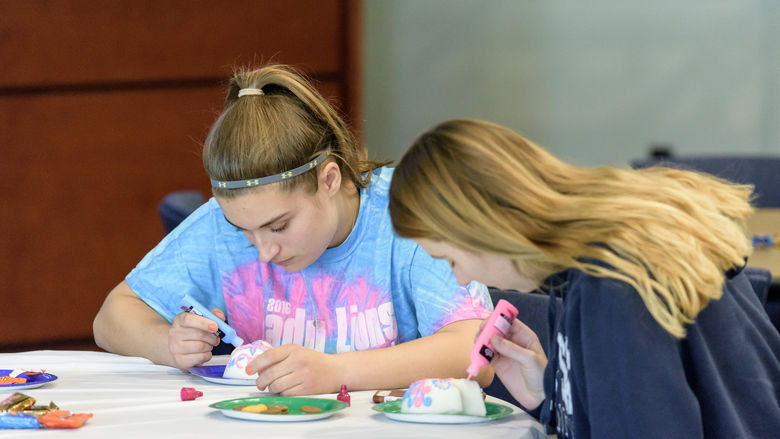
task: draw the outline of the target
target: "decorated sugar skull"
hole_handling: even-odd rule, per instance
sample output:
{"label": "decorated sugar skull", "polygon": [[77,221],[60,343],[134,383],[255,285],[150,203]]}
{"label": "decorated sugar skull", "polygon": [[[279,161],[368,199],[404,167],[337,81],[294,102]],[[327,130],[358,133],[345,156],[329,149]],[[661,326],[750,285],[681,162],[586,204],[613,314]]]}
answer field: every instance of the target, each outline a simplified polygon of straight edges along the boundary
{"label": "decorated sugar skull", "polygon": [[270,344],[262,339],[254,342],[237,347],[232,353],[223,373],[223,378],[246,379],[257,379],[257,373],[250,375],[247,374],[245,369],[255,357],[272,348]]}
{"label": "decorated sugar skull", "polygon": [[474,381],[462,379],[446,378],[448,379],[425,379],[414,382],[406,391],[402,400],[401,411],[407,413],[458,414],[483,416],[487,413],[479,385]]}

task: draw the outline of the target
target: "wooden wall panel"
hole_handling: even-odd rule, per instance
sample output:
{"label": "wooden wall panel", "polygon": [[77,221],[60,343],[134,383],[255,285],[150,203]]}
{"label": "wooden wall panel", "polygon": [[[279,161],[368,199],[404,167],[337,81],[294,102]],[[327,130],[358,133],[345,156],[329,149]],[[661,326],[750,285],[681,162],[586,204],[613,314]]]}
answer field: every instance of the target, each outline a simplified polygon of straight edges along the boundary
{"label": "wooden wall panel", "polygon": [[0,59],[5,60],[0,85],[6,87],[24,87],[45,84],[71,84],[223,77],[232,65],[256,61],[298,62],[319,73],[339,75],[342,67],[343,2],[335,0],[233,0],[226,2],[199,0],[166,0],[156,1],[122,0],[109,1],[93,0],[26,0],[0,2],[0,34],[5,41],[0,47]]}
{"label": "wooden wall panel", "polygon": [[343,24],[356,9],[354,1],[233,2],[230,10],[215,7],[213,2],[185,1],[138,2],[125,0],[111,2],[71,1],[0,2],[0,59],[16,59],[0,68],[0,200],[0,277],[5,305],[0,310],[0,351],[58,347],[89,347],[92,339],[91,323],[105,296],[164,235],[157,207],[166,192],[195,188],[208,195],[209,185],[199,157],[202,143],[224,100],[224,84],[236,60],[263,58],[297,65],[313,76],[322,93],[349,108],[355,82],[352,38]]}

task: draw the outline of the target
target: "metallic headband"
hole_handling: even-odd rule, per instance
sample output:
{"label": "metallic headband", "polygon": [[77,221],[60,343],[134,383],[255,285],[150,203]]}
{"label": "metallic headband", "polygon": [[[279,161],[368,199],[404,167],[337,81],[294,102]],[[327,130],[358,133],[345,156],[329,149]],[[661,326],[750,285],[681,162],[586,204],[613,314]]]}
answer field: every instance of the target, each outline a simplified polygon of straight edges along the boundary
{"label": "metallic headband", "polygon": [[258,178],[242,180],[226,181],[222,181],[211,179],[211,184],[213,188],[226,189],[236,189],[266,185],[288,179],[304,173],[314,168],[328,157],[328,152],[324,152],[314,159],[294,169],[269,176]]}

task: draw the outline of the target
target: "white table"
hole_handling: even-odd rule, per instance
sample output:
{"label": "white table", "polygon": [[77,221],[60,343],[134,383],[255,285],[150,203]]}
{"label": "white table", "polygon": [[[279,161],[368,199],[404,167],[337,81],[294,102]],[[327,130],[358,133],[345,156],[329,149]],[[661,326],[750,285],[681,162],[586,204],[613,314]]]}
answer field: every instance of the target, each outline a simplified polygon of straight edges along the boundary
{"label": "white table", "polygon": [[[18,391],[37,399],[37,405],[54,402],[62,409],[77,413],[87,412],[95,415],[77,430],[0,430],[0,438],[39,436],[116,439],[146,437],[185,438],[190,439],[204,437],[218,438],[237,437],[348,438],[372,439],[379,438],[459,438],[463,437],[506,438],[547,438],[538,422],[518,408],[489,396],[488,401],[501,403],[514,408],[512,415],[493,421],[475,424],[423,424],[394,421],[371,409],[373,391],[351,392],[351,406],[326,419],[303,422],[259,422],[229,418],[207,405],[215,402],[235,398],[267,395],[252,387],[220,385],[170,367],[156,365],[145,359],[92,351],[32,351],[0,354],[0,369],[26,368],[43,369],[57,376],[57,380],[38,388]],[[204,396],[192,401],[180,401],[181,387],[191,387],[203,392]],[[209,364],[225,364],[227,356],[214,358]],[[14,391],[0,388],[0,400]],[[316,397],[335,399],[336,393]]]}

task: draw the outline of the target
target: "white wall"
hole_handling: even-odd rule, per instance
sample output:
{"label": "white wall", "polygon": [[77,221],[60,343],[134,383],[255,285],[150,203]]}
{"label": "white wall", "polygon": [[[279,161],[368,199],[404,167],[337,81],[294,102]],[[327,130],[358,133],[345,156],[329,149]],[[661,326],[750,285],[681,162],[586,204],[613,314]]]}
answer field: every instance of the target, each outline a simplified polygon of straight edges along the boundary
{"label": "white wall", "polygon": [[481,118],[510,126],[566,160],[580,165],[621,164],[646,155],[650,143],[669,143],[678,154],[719,153],[780,154],[780,3],[775,0],[560,0],[534,1],[492,0],[364,0],[364,139],[372,157],[398,159],[416,135],[442,120],[457,117]]}

